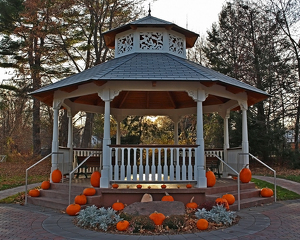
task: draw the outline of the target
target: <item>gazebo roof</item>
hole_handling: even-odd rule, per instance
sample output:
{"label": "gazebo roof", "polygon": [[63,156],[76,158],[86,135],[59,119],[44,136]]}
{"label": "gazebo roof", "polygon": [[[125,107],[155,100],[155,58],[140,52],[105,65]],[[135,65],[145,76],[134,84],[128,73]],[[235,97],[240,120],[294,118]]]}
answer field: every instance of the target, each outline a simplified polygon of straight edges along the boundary
{"label": "gazebo roof", "polygon": [[186,47],[188,48],[192,48],[199,35],[198,34],[183,28],[173,23],[172,23],[149,15],[145,17],[137,20],[130,23],[111,30],[103,33],[104,38],[106,45],[110,48],[114,48],[115,46],[115,40],[116,34],[132,29],[135,29],[143,27],[152,28],[164,28],[168,30],[172,30],[175,31],[184,35],[186,39]]}
{"label": "gazebo roof", "polygon": [[[55,91],[60,90],[69,93],[78,89],[79,86],[92,82],[98,86],[103,86],[109,82],[118,81],[131,82],[135,81],[142,82],[152,82],[152,85],[159,81],[175,84],[180,82],[193,83],[197,82],[208,88],[215,86],[222,86],[228,91],[234,94],[246,92],[249,106],[265,99],[270,95],[259,89],[193,62],[167,53],[134,53],[111,60],[79,73],[37,90],[32,93],[33,96],[49,105],[52,105]],[[170,101],[170,105],[156,104],[154,108],[165,108],[170,109],[174,108],[195,107],[196,104],[183,89],[180,94],[175,92],[171,93],[156,92],[151,90],[152,97],[156,94],[167,96]],[[126,91],[116,97],[112,103],[112,107],[137,108],[143,108],[146,106],[138,106],[142,97],[142,91],[137,95],[134,104],[134,94],[129,95]],[[71,101],[91,105],[103,106],[103,103],[97,94],[91,94],[70,99]],[[203,105],[209,105],[225,103],[231,99],[209,95]],[[146,101],[150,101],[149,95],[144,90]],[[147,106],[151,108],[151,103],[147,102]]]}

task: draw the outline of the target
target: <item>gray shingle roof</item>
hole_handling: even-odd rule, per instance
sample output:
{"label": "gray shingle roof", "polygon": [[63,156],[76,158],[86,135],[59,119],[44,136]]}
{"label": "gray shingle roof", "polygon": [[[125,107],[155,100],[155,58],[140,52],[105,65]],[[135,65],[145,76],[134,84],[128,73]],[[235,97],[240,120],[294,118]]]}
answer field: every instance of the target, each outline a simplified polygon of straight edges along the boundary
{"label": "gray shingle roof", "polygon": [[103,33],[103,35],[105,42],[108,47],[114,47],[115,42],[114,39],[116,35],[116,34],[132,29],[133,25],[135,27],[147,27],[164,28],[168,27],[168,29],[171,29],[182,34],[186,37],[186,47],[189,48],[193,47],[195,42],[197,39],[199,35],[198,34],[181,27],[171,22],[169,22],[149,15],[145,17],[129,23],[113,29]]}
{"label": "gray shingle roof", "polygon": [[210,81],[214,81],[256,92],[265,95],[269,95],[261,90],[235,79],[185,59],[166,53],[134,53],[132,54],[117,58],[101,64],[77,74],[71,76],[37,90],[32,93],[33,95],[39,93],[55,90],[60,88],[83,83],[88,82],[92,80],[111,81],[129,80],[134,81]]}

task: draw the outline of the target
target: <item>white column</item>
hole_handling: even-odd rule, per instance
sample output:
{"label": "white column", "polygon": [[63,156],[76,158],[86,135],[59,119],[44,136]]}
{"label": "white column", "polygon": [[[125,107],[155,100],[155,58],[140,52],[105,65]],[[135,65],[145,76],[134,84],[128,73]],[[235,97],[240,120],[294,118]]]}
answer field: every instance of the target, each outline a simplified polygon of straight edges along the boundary
{"label": "white column", "polygon": [[242,153],[246,155],[244,155],[239,157],[239,162],[240,160],[239,167],[238,171],[239,170],[245,166],[247,164],[249,164],[249,155],[247,155],[249,152],[248,132],[247,119],[247,114],[248,106],[246,101],[242,101],[244,102],[239,102],[242,112]]}
{"label": "white column", "polygon": [[116,140],[116,144],[121,144],[121,134],[120,127],[120,123],[121,122],[117,121],[117,127]]}
{"label": "white column", "polygon": [[110,150],[108,145],[112,144],[111,143],[110,132],[110,102],[113,98],[119,94],[119,91],[113,91],[109,89],[104,89],[104,90],[98,93],[98,94],[105,103],[104,116],[104,127],[103,146],[102,151],[103,151],[102,155],[103,159],[103,166],[101,171],[100,188],[109,188],[111,178],[110,174],[111,162]]}
{"label": "white column", "polygon": [[68,167],[69,173],[73,168],[73,130],[72,113],[70,109],[67,110],[68,124],[68,139],[67,146],[69,149],[69,162]]}
{"label": "white column", "polygon": [[170,116],[170,117],[174,123],[174,144],[177,145],[178,145],[178,125],[180,118],[180,116],[176,116],[178,115],[174,116]]}
{"label": "white column", "polygon": [[[224,119],[224,144],[223,148],[224,156],[224,160],[227,164],[228,162],[228,153],[227,149],[230,147],[229,142],[229,124],[230,110],[227,110]],[[228,171],[226,166],[224,164],[223,169],[222,176],[225,177],[229,176],[228,175]]]}
{"label": "white column", "polygon": [[[58,117],[60,106],[61,108],[62,100],[60,99],[55,99],[53,102],[53,129],[52,148],[52,153],[57,153],[59,150],[59,138]],[[58,168],[58,154],[52,154],[51,161],[52,164],[51,169],[51,173]],[[50,173],[50,180],[52,183],[51,175]]]}
{"label": "white column", "polygon": [[197,103],[197,133],[196,144],[200,146],[197,147],[197,156],[196,160],[197,170],[196,177],[197,175],[197,180],[196,187],[201,188],[205,188],[207,187],[207,183],[205,165],[205,155],[204,148],[203,127],[203,108],[202,104],[205,100],[207,96],[207,94],[202,90],[198,89],[197,91],[189,91],[188,93]]}
{"label": "white column", "polygon": [[115,118],[117,123],[117,127],[116,140],[116,144],[121,144],[121,132],[120,125],[121,121],[125,118],[122,116],[116,116]]}

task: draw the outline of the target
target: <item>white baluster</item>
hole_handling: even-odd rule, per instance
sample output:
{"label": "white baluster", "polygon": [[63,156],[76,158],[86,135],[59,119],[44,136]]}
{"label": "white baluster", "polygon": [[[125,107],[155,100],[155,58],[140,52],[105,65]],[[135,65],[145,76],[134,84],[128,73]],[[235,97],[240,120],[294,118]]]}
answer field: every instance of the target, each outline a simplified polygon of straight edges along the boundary
{"label": "white baluster", "polygon": [[134,153],[134,157],[133,172],[133,180],[136,181],[137,179],[137,168],[136,161],[137,153],[136,152],[137,148],[133,148]]}
{"label": "white baluster", "polygon": [[152,148],[152,164],[151,169],[152,181],[156,181],[158,179],[155,179],[156,170],[155,161],[155,148]]}
{"label": "white baluster", "polygon": [[115,159],[114,174],[114,180],[119,180],[119,168],[118,164],[119,158],[118,160],[119,156],[119,149],[117,148],[115,148]]}
{"label": "white baluster", "polygon": [[146,159],[145,174],[145,180],[148,181],[149,181],[149,148],[146,148]]}
{"label": "white baluster", "polygon": [[176,148],[176,181],[180,181],[181,180],[180,177],[180,172],[179,157],[179,148]]}
{"label": "white baluster", "polygon": [[182,148],[182,170],[181,168],[182,172],[182,180],[186,180],[186,173],[187,175],[186,168],[186,159],[185,148]]}
{"label": "white baluster", "polygon": [[127,172],[126,170],[127,174],[127,181],[131,181],[132,180],[131,177],[131,149],[129,148],[127,148]]}
{"label": "white baluster", "polygon": [[121,180],[125,180],[125,172],[124,157],[124,148],[121,148]]}
{"label": "white baluster", "polygon": [[174,179],[174,150],[176,149],[170,148],[170,181],[173,181]]}
{"label": "white baluster", "polygon": [[195,148],[194,151],[195,160],[194,167],[194,178],[196,181],[197,177],[197,166],[196,162],[197,156],[197,148]]}
{"label": "white baluster", "polygon": [[143,168],[143,148],[140,148],[140,158],[139,173],[139,181],[143,181],[143,173],[144,175]]}
{"label": "white baluster", "polygon": [[193,172],[192,171],[192,150],[193,149],[189,148],[189,158],[188,173],[188,180],[191,181],[192,179]]}
{"label": "white baluster", "polygon": [[168,163],[167,154],[167,148],[164,148],[164,164],[163,173],[164,175],[163,180],[166,181],[168,180],[168,168],[167,161]]}
{"label": "white baluster", "polygon": [[161,150],[163,149],[159,148],[158,149],[158,164],[157,171],[158,177],[158,181],[161,181],[162,179],[162,172],[161,157]]}

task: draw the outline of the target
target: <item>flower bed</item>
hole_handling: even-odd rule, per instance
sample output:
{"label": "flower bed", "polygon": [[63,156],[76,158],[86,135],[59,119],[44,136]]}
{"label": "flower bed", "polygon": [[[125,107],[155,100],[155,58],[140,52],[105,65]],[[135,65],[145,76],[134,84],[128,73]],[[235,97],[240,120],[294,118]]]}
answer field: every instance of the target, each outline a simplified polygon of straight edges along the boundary
{"label": "flower bed", "polygon": [[[154,221],[148,216],[136,216],[127,214],[122,211],[116,211],[110,208],[98,208],[95,206],[88,207],[80,211],[78,215],[74,220],[74,224],[85,229],[117,234],[126,234],[147,235],[170,234],[176,234],[191,233],[203,231],[197,228],[197,222],[201,219],[206,219],[208,222],[208,228],[204,231],[210,231],[222,228],[227,228],[237,223],[239,219],[235,212],[229,211],[221,205],[212,206],[212,205],[206,202],[206,208],[196,209],[186,208],[186,211],[184,215],[174,215],[165,217],[161,225],[155,225]],[[123,220],[124,222],[129,221],[129,226],[121,231],[117,230],[117,223]]]}

